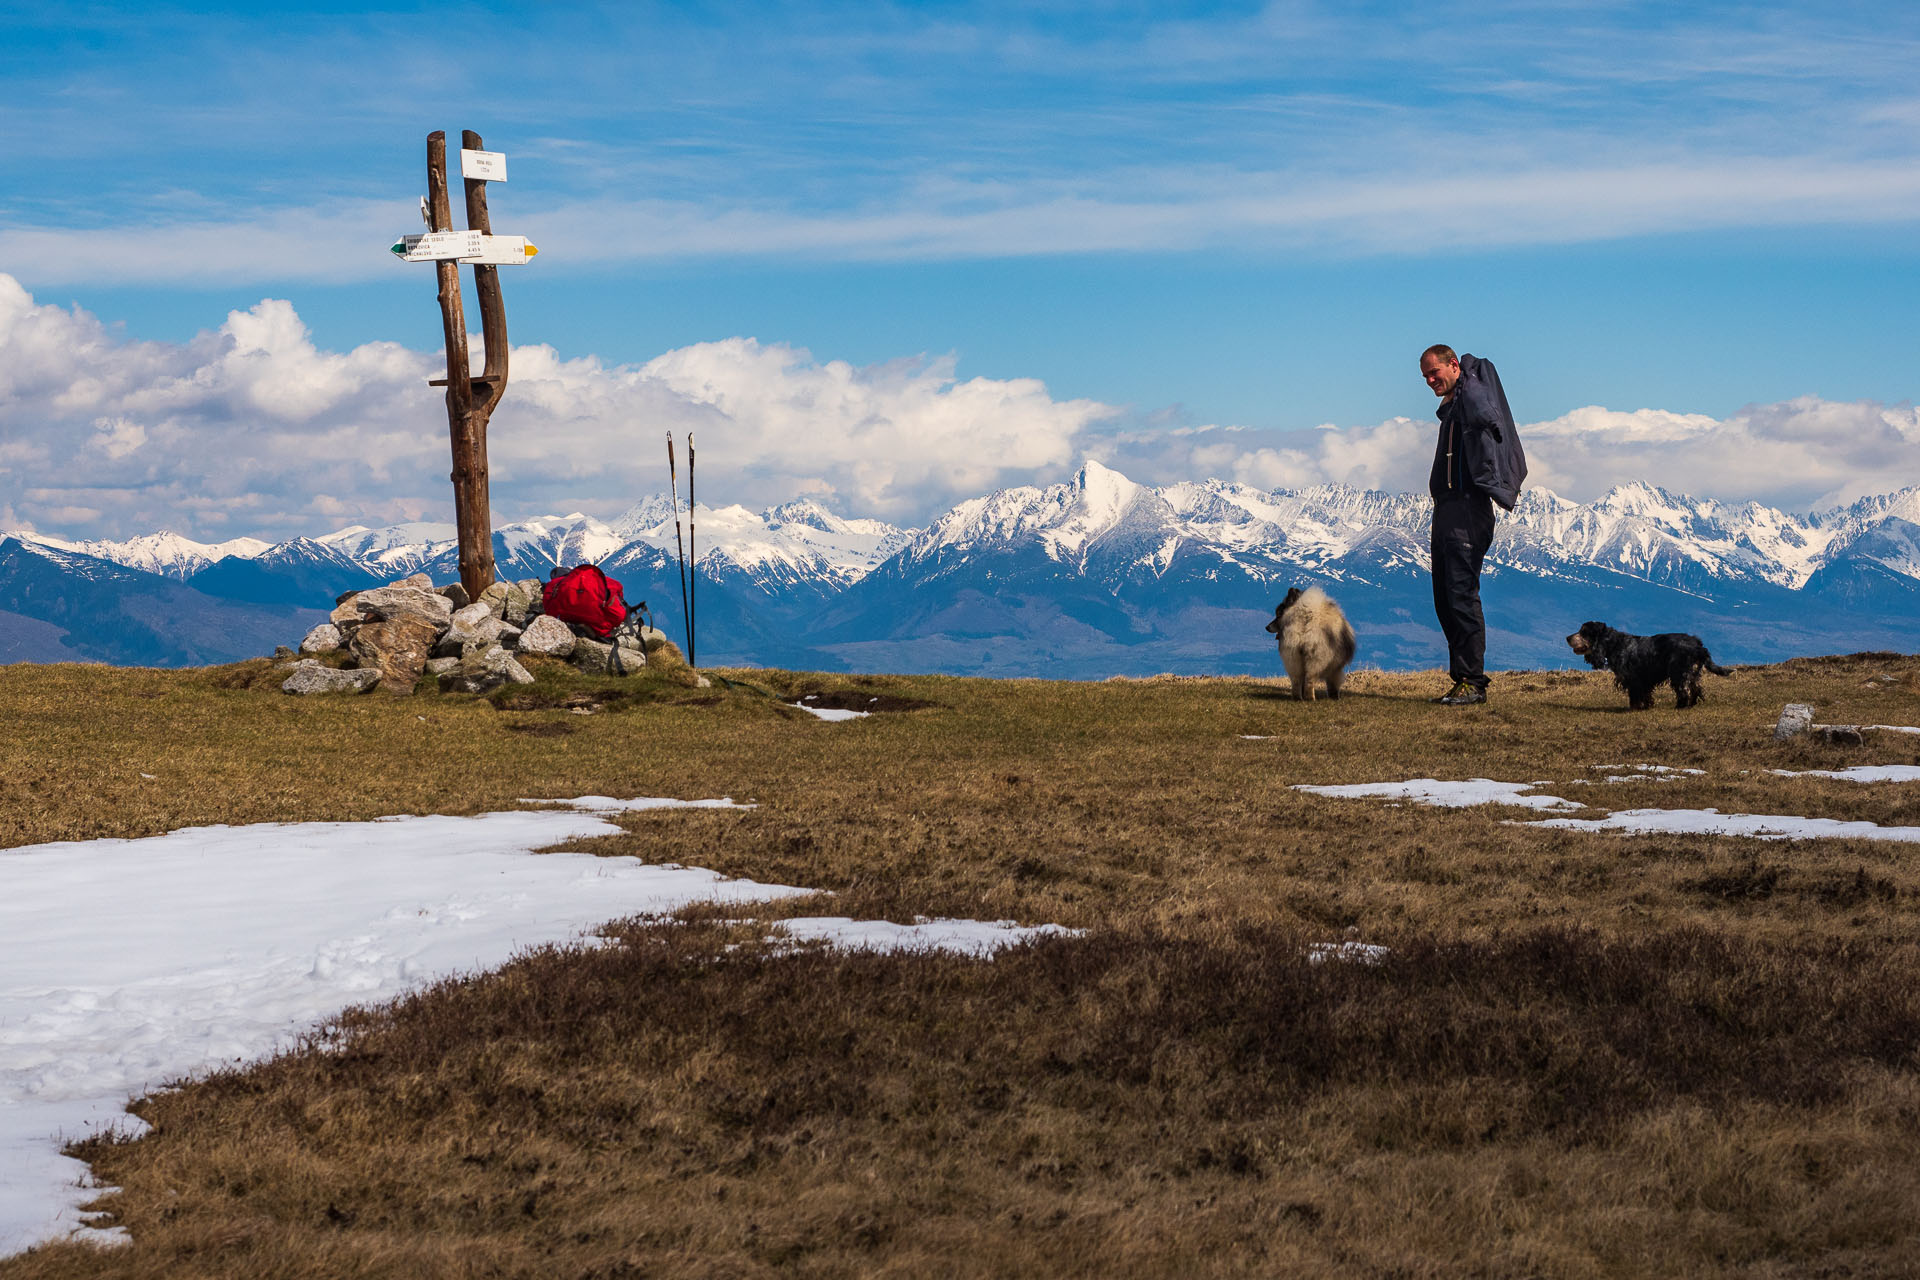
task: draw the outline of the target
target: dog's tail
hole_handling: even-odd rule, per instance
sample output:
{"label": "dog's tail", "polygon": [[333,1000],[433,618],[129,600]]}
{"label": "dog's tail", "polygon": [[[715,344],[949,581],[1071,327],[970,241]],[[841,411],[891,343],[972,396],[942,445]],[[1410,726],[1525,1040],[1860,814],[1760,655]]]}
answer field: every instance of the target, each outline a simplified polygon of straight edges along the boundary
{"label": "dog's tail", "polygon": [[1719,676],[1728,677],[1732,675],[1731,669],[1722,667],[1713,662],[1709,653],[1702,647],[1703,665],[1705,669]]}

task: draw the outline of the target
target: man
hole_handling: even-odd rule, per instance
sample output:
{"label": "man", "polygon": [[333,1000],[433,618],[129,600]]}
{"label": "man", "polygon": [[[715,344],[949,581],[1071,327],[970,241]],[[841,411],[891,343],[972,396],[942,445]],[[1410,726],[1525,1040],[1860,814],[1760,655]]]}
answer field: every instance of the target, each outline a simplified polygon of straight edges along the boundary
{"label": "man", "polygon": [[1436,413],[1441,423],[1428,485],[1435,504],[1431,543],[1434,607],[1448,645],[1452,689],[1434,701],[1453,707],[1485,703],[1488,680],[1484,670],[1485,626],[1479,592],[1479,572],[1494,533],[1494,503],[1511,512],[1526,474],[1525,458],[1499,378],[1491,362],[1436,344],[1421,354],[1420,371],[1429,388],[1441,399]]}

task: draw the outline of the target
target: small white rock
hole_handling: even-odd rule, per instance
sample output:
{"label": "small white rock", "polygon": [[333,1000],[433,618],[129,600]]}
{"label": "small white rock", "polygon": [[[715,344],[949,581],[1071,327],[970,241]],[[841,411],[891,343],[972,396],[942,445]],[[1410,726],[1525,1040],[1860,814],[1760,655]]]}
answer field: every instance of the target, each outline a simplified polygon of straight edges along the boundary
{"label": "small white rock", "polygon": [[337,651],[343,643],[343,638],[339,628],[330,622],[314,626],[301,641],[300,652],[309,654],[328,653]]}

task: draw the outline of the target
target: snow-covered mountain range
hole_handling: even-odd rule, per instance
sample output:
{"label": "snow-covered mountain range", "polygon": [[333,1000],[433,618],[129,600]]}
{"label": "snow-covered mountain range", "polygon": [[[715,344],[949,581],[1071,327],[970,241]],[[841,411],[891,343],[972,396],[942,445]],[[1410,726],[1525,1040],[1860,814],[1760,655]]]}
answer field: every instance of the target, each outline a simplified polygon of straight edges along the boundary
{"label": "snow-covered mountain range", "polygon": [[[1295,582],[1326,584],[1357,621],[1372,619],[1377,643],[1361,657],[1388,666],[1433,663],[1437,637],[1425,599],[1429,499],[1335,486],[1271,492],[1217,479],[1147,487],[1091,460],[1067,483],[1006,489],[961,503],[920,531],[840,516],[804,498],[758,512],[734,505],[676,513],[665,495],[648,496],[608,522],[578,513],[519,522],[495,531],[495,554],[502,576],[544,578],[552,566],[594,561],[623,579],[671,630],[680,627],[679,555],[691,535],[702,660],[902,669],[1101,675],[1140,669],[1267,670],[1273,654],[1252,618]],[[1910,489],[1811,514],[1690,497],[1632,483],[1583,505],[1534,488],[1498,526],[1487,593],[1494,638],[1489,657],[1509,665],[1567,665],[1559,638],[1589,615],[1635,630],[1700,630],[1724,661],[1873,647],[1914,647],[1920,626],[1920,490]],[[91,564],[173,581],[222,600],[293,610],[326,608],[338,592],[423,570],[445,580],[457,577],[453,526],[415,522],[375,530],[358,526],[272,545],[247,538],[210,546],[164,532],[120,542],[75,542],[22,532],[0,535],[1,561],[9,546],[70,578],[88,578]]]}

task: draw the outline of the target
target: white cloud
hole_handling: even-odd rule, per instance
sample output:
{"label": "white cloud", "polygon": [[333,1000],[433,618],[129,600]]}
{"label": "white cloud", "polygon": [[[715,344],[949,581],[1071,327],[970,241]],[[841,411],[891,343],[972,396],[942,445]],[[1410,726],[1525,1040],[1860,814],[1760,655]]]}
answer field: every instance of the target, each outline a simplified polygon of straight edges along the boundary
{"label": "white cloud", "polygon": [[[274,538],[323,532],[347,521],[374,524],[442,515],[449,506],[447,424],[442,394],[426,383],[444,369],[442,356],[375,342],[342,353],[320,350],[288,302],[267,299],[185,344],[118,342],[90,314],[37,304],[12,278],[0,274],[0,503],[11,507],[14,522],[85,536],[123,536],[164,527]],[[665,489],[664,434],[697,435],[702,500],[771,503],[805,492],[832,499],[857,514],[916,520],[962,497],[1072,466],[1085,429],[1116,411],[1091,400],[1054,400],[1038,379],[959,379],[949,358],[908,359],[867,367],[817,360],[797,348],[738,338],[680,348],[639,367],[607,367],[595,358],[564,360],[544,345],[514,349],[509,390],[488,431],[493,505],[499,521],[574,508],[611,514],[640,495]]]}
{"label": "white cloud", "polygon": [[[1268,489],[1331,482],[1391,490],[1423,491],[1435,432],[1431,418],[1289,432],[1122,422],[1118,409],[1092,400],[1055,400],[1038,379],[961,379],[951,358],[912,358],[859,367],[777,343],[735,338],[674,349],[641,366],[608,366],[593,357],[566,360],[544,345],[514,349],[510,389],[488,432],[495,518],[503,522],[558,510],[611,514],[665,485],[664,434],[696,435],[703,501],[765,505],[809,493],[848,512],[914,523],[999,486],[1057,480],[1093,456],[1148,484],[1219,476]],[[215,539],[247,534],[268,538],[447,516],[449,452],[443,395],[426,384],[445,368],[440,355],[374,342],[339,353],[318,348],[289,302],[267,299],[183,344],[119,340],[88,313],[37,304],[12,278],[0,274],[0,505],[8,524],[79,537],[125,536],[169,527]],[[1908,407],[1803,399],[1745,409],[1726,419],[1648,409],[1626,412],[1592,406],[1522,428],[1536,483],[1587,500],[1614,484],[1638,479],[1698,495],[1807,508],[1920,482],[1920,413]]]}
{"label": "white cloud", "polygon": [[147,434],[143,426],[124,418],[113,417],[98,419],[94,424],[95,435],[89,442],[89,447],[114,461],[119,461],[137,450],[146,442]]}
{"label": "white cloud", "polygon": [[[1920,175],[1906,159],[1698,155],[1637,164],[1600,157],[1583,164],[1539,158],[1477,168],[1471,177],[1405,166],[1387,177],[1232,166],[1132,168],[1114,173],[973,181],[928,178],[869,195],[853,208],[787,207],[775,196],[726,200],[593,197],[550,200],[516,210],[513,230],[540,245],[539,270],[580,270],[630,262],[776,256],[848,261],[932,260],[1085,253],[1184,251],[1221,246],[1287,255],[1414,253],[1543,244],[1578,244],[1627,236],[1735,228],[1909,223],[1920,196]],[[273,281],[361,282],[421,266],[396,263],[385,246],[419,222],[406,200],[363,200],[134,226],[67,228],[51,226],[0,226],[0,261],[18,263],[41,284]]]}
{"label": "white cloud", "polygon": [[[1920,483],[1920,409],[1867,402],[1838,403],[1806,397],[1777,404],[1747,407],[1725,419],[1651,409],[1620,411],[1590,405],[1557,418],[1519,427],[1529,462],[1529,483],[1577,501],[1590,501],[1618,484],[1640,481],[1696,496],[1760,502],[1789,509],[1819,509]],[[1292,432],[1208,429],[1182,434],[1142,432],[1108,437],[1100,451],[1102,459],[1143,483],[1218,477],[1266,488],[1304,486],[1332,482],[1391,491],[1424,492],[1437,434],[1433,419],[1394,418],[1376,425]]]}
{"label": "white cloud", "polygon": [[1723,420],[1644,409],[1629,414],[1588,406],[1551,421],[1521,428],[1535,482],[1582,501],[1628,480],[1644,480],[1675,491],[1735,499],[1751,498],[1790,508],[1823,507],[1920,483],[1920,409],[1867,402],[1838,403],[1805,396],[1778,404],[1749,406]]}

